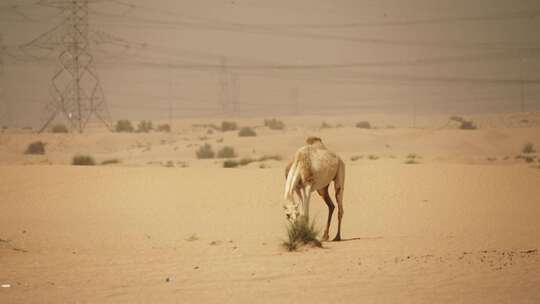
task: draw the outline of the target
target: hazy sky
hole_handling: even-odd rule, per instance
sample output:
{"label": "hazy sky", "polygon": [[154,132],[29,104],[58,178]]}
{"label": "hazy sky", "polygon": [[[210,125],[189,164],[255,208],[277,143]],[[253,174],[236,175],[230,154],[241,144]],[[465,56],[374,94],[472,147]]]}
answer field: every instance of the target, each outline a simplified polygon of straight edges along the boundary
{"label": "hazy sky", "polygon": [[[250,1],[89,0],[89,36],[91,51],[113,119],[167,119],[171,103],[174,117],[198,115],[231,115],[315,113],[347,113],[411,111],[413,102],[423,112],[465,113],[473,111],[519,111],[523,88],[526,110],[540,109],[540,37],[540,1],[395,0],[389,1],[348,1],[296,0]],[[43,119],[43,108],[50,99],[50,79],[58,67],[58,49],[44,51],[36,45],[57,45],[63,28],[59,28],[32,44],[32,40],[61,23],[69,12],[37,5],[32,1],[0,0],[0,30],[3,46],[3,66],[1,70],[0,123],[39,124]]]}

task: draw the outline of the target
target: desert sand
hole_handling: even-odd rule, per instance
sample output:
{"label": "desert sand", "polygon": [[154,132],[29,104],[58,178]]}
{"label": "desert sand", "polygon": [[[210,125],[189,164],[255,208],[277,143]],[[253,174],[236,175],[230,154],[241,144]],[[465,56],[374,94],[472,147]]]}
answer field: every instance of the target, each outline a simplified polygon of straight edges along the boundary
{"label": "desert sand", "polygon": [[[83,134],[36,134],[27,130],[9,129],[0,134],[0,280],[0,303],[413,303],[540,303],[540,163],[534,152],[532,163],[518,157],[527,141],[540,150],[540,113],[481,115],[471,117],[480,128],[476,130],[459,130],[446,116],[425,118],[417,128],[410,128],[408,117],[375,115],[280,117],[286,124],[285,130],[271,130],[263,126],[263,118],[233,118],[242,126],[254,126],[257,137],[238,137],[237,132],[208,131],[199,125],[222,122],[219,118],[175,120],[172,133],[111,133],[96,126]],[[287,223],[282,211],[285,164],[308,135],[320,136],[329,148],[339,153],[347,164],[342,242],[323,242],[323,248],[306,248],[294,253],[282,248]],[[282,156],[282,160],[256,162],[236,168],[222,168],[223,159],[198,160],[194,151],[206,142],[216,150],[225,145],[234,147],[239,157]],[[118,158],[119,164],[90,166],[71,166],[70,161],[75,154],[89,154],[99,162]],[[327,208],[319,197],[313,198],[310,212],[322,231]],[[46,143],[46,155],[24,155],[27,144],[39,140]],[[373,129],[354,128],[355,121],[370,120]],[[416,164],[404,164],[409,154],[417,155]],[[323,120],[335,127],[319,128]],[[335,217],[329,236],[335,235]]]}

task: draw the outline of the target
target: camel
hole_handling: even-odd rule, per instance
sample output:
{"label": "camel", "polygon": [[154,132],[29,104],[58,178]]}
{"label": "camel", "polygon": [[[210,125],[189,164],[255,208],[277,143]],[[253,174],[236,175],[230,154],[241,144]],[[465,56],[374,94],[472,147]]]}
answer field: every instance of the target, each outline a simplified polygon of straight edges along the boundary
{"label": "camel", "polygon": [[[320,138],[316,137],[309,137],[306,141],[307,145],[298,149],[292,162],[287,165],[285,172],[286,177],[285,194],[285,199],[293,203],[283,207],[290,222],[295,222],[300,215],[309,220],[309,205],[311,193],[315,191],[323,198],[329,210],[327,222],[323,237],[325,241],[329,239],[329,230],[333,213],[335,207],[329,194],[329,185],[334,181],[335,196],[338,207],[338,228],[337,233],[333,241],[341,241],[341,226],[343,214],[343,196],[345,177],[345,165],[341,158],[327,149]],[[302,205],[302,212],[298,212],[298,205],[295,201],[294,196],[294,192],[298,196]]]}

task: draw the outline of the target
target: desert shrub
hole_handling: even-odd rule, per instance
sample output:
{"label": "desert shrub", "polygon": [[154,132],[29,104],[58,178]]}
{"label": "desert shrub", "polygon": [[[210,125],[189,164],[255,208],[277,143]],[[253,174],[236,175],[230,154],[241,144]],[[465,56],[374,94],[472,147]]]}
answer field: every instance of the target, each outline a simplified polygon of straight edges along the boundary
{"label": "desert shrub", "polygon": [[120,120],[116,122],[115,131],[118,132],[133,132],[134,130],[133,126],[129,120]]}
{"label": "desert shrub", "polygon": [[526,143],[525,143],[522,149],[522,153],[527,154],[535,153],[536,151],[533,144],[529,142],[528,142]]}
{"label": "desert shrub", "polygon": [[9,129],[8,128],[8,126],[6,125],[4,125],[1,127],[2,131]]}
{"label": "desert shrub", "polygon": [[175,165],[173,161],[171,160],[167,161],[164,165],[165,167],[170,168],[175,167]]}
{"label": "desert shrub", "polygon": [[223,121],[221,125],[221,131],[225,132],[228,131],[233,131],[237,130],[238,127],[236,122],[230,121]]}
{"label": "desert shrub", "polygon": [[252,137],[257,135],[255,131],[252,128],[248,127],[243,127],[239,130],[238,135],[241,137]]}
{"label": "desert shrub", "polygon": [[283,245],[286,249],[290,251],[294,251],[298,249],[302,245],[309,245],[317,247],[322,247],[322,243],[318,239],[317,237],[319,233],[316,229],[314,222],[310,223],[309,224],[309,220],[304,217],[301,217],[293,223],[288,225],[287,230],[288,239],[284,241]]}
{"label": "desert shrub", "polygon": [[418,163],[417,159],[419,158],[416,154],[412,153],[410,154],[408,154],[406,159],[404,163],[407,164],[418,164]]}
{"label": "desert shrub", "polygon": [[45,143],[40,141],[36,141],[28,145],[27,150],[26,148],[25,154],[40,155],[46,154],[45,153]]}
{"label": "desert shrub", "polygon": [[72,161],[72,165],[81,166],[94,166],[96,163],[93,157],[86,155],[77,155],[73,157]]}
{"label": "desert shrub", "polygon": [[459,128],[465,130],[473,130],[477,129],[476,125],[471,121],[464,120],[460,122],[462,123],[461,124]]}
{"label": "desert shrub", "polygon": [[356,155],[354,157],[353,155],[350,159],[352,160],[350,161],[356,161],[363,158],[363,156],[361,155]]}
{"label": "desert shrub", "polygon": [[244,157],[239,160],[239,164],[242,166],[245,166],[255,161],[255,160],[249,157]]}
{"label": "desert shrub", "polygon": [[239,162],[235,160],[225,160],[223,163],[223,167],[226,168],[235,168],[239,166]]}
{"label": "desert shrub", "polygon": [[449,119],[449,120],[458,122],[462,123],[461,122],[465,121],[462,117],[454,115],[455,116],[451,116]]}
{"label": "desert shrub", "polygon": [[279,155],[266,155],[262,156],[257,160],[261,162],[269,160],[281,161],[283,158]]}
{"label": "desert shrub", "polygon": [[104,165],[117,164],[121,162],[119,159],[107,159],[109,160],[105,160],[101,162],[101,165]]}
{"label": "desert shrub", "polygon": [[54,133],[67,133],[69,132],[67,127],[65,125],[61,124],[57,124],[53,126],[52,125],[51,132]]}
{"label": "desert shrub", "polygon": [[367,121],[361,121],[356,123],[356,128],[369,129],[371,128],[371,124]]}
{"label": "desert shrub", "polygon": [[376,155],[368,155],[368,159],[371,160],[376,160],[380,158]]}
{"label": "desert shrub", "polygon": [[160,132],[167,132],[165,133],[171,132],[171,128],[169,124],[161,124],[159,125],[158,125],[156,130]]}
{"label": "desert shrub", "polygon": [[321,123],[321,124],[320,128],[322,129],[333,128],[333,126],[324,121]]}
{"label": "desert shrub", "polygon": [[142,132],[147,133],[153,130],[153,125],[151,121],[141,120],[143,121],[140,121],[137,128],[137,132],[142,133]]}
{"label": "desert shrub", "polygon": [[285,128],[285,124],[281,121],[274,118],[270,119],[265,119],[264,121],[264,125],[270,129],[275,130],[282,130]]}
{"label": "desert shrub", "polygon": [[215,153],[212,148],[210,144],[206,143],[202,146],[196,151],[196,155],[198,159],[210,159],[215,157]]}
{"label": "desert shrub", "polygon": [[233,147],[229,146],[225,146],[219,150],[217,154],[217,157],[220,158],[233,158],[237,156],[235,151]]}

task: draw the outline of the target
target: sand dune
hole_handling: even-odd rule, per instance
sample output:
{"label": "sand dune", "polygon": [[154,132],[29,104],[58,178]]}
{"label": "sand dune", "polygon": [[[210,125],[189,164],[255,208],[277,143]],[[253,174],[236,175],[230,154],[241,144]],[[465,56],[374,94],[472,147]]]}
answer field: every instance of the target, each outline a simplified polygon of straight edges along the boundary
{"label": "sand dune", "polygon": [[[338,129],[318,130],[316,120],[306,118],[306,127],[291,127],[285,131],[273,131],[257,127],[258,137],[240,139],[234,132],[205,135],[206,130],[191,127],[192,122],[179,122],[173,134],[110,134],[98,131],[80,135],[5,133],[0,135],[0,282],[11,287],[0,288],[0,303],[76,302],[103,303],[132,302],[168,302],[241,303],[245,302],[380,303],[536,303],[540,301],[540,186],[540,169],[515,157],[527,140],[540,147],[538,128],[494,128],[465,131],[453,129],[391,129],[361,130],[348,126]],[[347,164],[343,242],[325,242],[323,248],[290,253],[280,246],[285,236],[286,223],[282,210],[283,168],[288,157],[307,134],[319,134],[330,147],[342,154]],[[283,155],[284,161],[266,161],[267,168],[261,169],[258,164],[232,169],[221,168],[222,160],[196,160],[194,150],[203,142],[234,146],[240,156]],[[115,157],[123,161],[111,166],[79,167],[68,165],[75,153],[90,153],[99,161]],[[22,154],[28,143],[35,140],[47,141],[47,155],[31,156]],[[321,227],[328,211],[318,196],[312,203],[312,214]],[[403,164],[408,153],[421,155],[420,164]],[[187,162],[188,168],[161,166],[167,160]],[[364,156],[354,162],[349,158],[356,155]],[[253,124],[257,121],[244,120],[242,124]]]}

